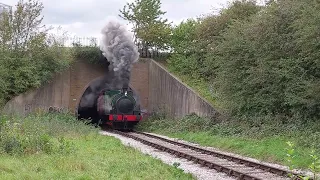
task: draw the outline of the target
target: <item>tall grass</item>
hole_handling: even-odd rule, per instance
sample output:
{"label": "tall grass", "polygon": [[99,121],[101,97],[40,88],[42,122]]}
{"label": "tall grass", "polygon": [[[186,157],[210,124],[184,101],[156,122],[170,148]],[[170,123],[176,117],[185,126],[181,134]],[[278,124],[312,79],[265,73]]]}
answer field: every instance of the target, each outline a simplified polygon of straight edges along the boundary
{"label": "tall grass", "polygon": [[24,118],[16,117],[0,116],[0,179],[105,179],[194,179],[191,174],[185,174],[182,170],[163,163],[159,160],[143,154],[138,150],[122,145],[121,141],[113,137],[103,136],[97,133],[99,129],[87,124],[85,121],[79,121],[74,117],[68,114],[47,114],[34,114]]}
{"label": "tall grass", "polygon": [[82,121],[76,121],[75,118],[67,114],[49,114],[34,114],[30,115],[25,118],[14,117],[10,116],[0,116],[0,154],[20,155],[44,153],[48,154],[57,153],[66,153],[70,152],[74,150],[70,141],[65,138],[70,137],[85,136],[97,131],[92,127],[87,125]]}

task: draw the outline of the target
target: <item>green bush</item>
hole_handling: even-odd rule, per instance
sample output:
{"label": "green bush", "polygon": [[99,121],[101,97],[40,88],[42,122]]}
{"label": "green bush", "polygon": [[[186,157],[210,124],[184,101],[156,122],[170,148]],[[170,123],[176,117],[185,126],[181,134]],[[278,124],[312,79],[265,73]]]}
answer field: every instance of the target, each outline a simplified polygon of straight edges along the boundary
{"label": "green bush", "polygon": [[200,62],[203,51],[200,50],[199,43],[197,39],[196,29],[199,25],[198,21],[191,19],[189,19],[173,28],[173,30],[171,42],[171,46],[173,50],[172,54],[168,60],[168,64],[171,70],[178,72],[182,74],[186,74],[190,75],[194,77],[198,77],[201,73],[202,68],[201,67],[202,63]]}
{"label": "green bush", "polygon": [[222,40],[220,35],[236,20],[244,21],[249,17],[259,11],[260,7],[256,5],[254,1],[248,0],[242,1],[235,1],[229,5],[230,6],[222,10],[218,15],[211,15],[195,20],[188,19],[186,22],[184,22],[173,28],[173,33],[171,43],[174,55],[168,60],[171,68],[176,71],[185,75],[190,75],[193,79],[202,78],[209,80],[215,73],[216,64],[212,61],[211,56],[207,54],[213,51]]}
{"label": "green bush", "polygon": [[90,63],[95,64],[106,64],[107,62],[107,60],[105,60],[98,46],[92,45],[94,46],[82,46],[82,45],[78,43],[74,43],[72,49],[72,55],[75,59],[79,59],[87,61]]}
{"label": "green bush", "polygon": [[257,6],[254,1],[239,0],[232,3],[226,8],[222,9],[218,15],[212,15],[196,20],[189,20],[174,28],[171,45],[173,49],[173,54],[168,61],[169,68],[175,73],[184,77],[190,82],[197,80],[204,80],[210,85],[203,90],[214,95],[208,99],[214,99],[221,109],[225,110],[232,117],[250,121],[257,119],[268,121],[279,121],[286,124],[292,121],[310,123],[317,120],[320,116],[320,68],[319,37],[320,7],[318,3],[312,0],[302,1],[295,0],[285,1],[271,1],[264,6]]}
{"label": "green bush", "polygon": [[[281,1],[272,3],[257,15],[250,19],[247,23],[239,22],[233,24],[222,36],[224,40],[215,51],[211,53],[218,65],[217,74],[214,85],[222,95],[227,107],[233,114],[241,116],[282,116],[285,118],[319,118],[319,109],[320,105],[319,90],[319,74],[320,70],[319,57],[319,42],[314,39],[319,29],[319,7],[314,1],[304,2],[292,0],[293,1]],[[315,12],[311,15],[310,16],[310,12]]]}
{"label": "green bush", "polygon": [[234,21],[239,21],[244,22],[251,16],[256,14],[261,8],[260,6],[256,5],[254,1],[234,1],[226,8],[221,10],[218,15],[211,15],[195,20],[189,19],[175,27],[173,29],[171,44],[173,51],[172,55],[168,58],[168,67],[170,71],[177,75],[201,95],[222,111],[223,107],[219,107],[224,103],[218,98],[220,93],[212,83],[212,82],[216,76],[218,65],[213,57],[215,50],[223,40],[221,34],[227,30]]}
{"label": "green bush", "polygon": [[0,28],[0,81],[1,85],[0,96],[0,105],[2,105],[8,100],[17,94],[25,92],[31,88],[38,87],[43,83],[51,79],[54,74],[63,70],[70,64],[72,60],[69,49],[65,48],[58,36],[54,36],[48,33],[48,28],[42,26],[42,17],[40,17],[43,8],[42,3],[35,0],[26,1],[19,1],[13,13],[5,12],[1,15]]}

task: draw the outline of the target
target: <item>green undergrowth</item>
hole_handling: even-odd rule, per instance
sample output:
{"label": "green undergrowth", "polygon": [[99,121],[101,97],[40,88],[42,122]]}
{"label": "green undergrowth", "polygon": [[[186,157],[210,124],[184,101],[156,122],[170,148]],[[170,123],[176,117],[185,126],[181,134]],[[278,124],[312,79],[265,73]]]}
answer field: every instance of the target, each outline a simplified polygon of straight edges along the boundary
{"label": "green undergrowth", "polygon": [[102,57],[100,50],[98,46],[83,46],[80,44],[75,43],[74,46],[73,48],[72,46],[72,53],[74,58],[77,59],[83,59],[88,61],[89,63],[96,64],[100,63],[101,55]]}
{"label": "green undergrowth", "polygon": [[139,124],[138,129],[144,131],[156,133],[186,140],[192,142],[201,144],[201,145],[214,147],[223,150],[270,162],[283,164],[284,165],[291,165],[287,160],[287,141],[296,144],[293,164],[298,168],[307,169],[312,161],[310,154],[314,148],[316,150],[315,154],[320,156],[320,138],[319,125],[288,124],[276,123],[262,123],[258,120],[254,122],[242,121],[224,121],[216,122],[210,119],[200,118],[195,115],[190,115],[183,118],[174,120],[157,115]]}
{"label": "green undergrowth", "polygon": [[158,160],[143,154],[133,148],[122,145],[121,141],[115,138],[107,136],[103,136],[98,133],[98,129],[77,120],[69,114],[34,114],[25,118],[1,116],[0,135],[0,179],[151,179],[193,179],[192,175],[183,173],[181,169],[165,164]]}

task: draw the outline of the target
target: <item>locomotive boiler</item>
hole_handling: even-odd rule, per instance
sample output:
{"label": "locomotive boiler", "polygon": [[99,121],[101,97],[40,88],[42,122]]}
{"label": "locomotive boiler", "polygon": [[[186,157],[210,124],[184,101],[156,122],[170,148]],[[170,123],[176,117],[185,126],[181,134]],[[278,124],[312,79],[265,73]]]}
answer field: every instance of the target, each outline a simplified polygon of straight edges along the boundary
{"label": "locomotive boiler", "polygon": [[116,90],[109,89],[105,89],[101,91],[98,97],[97,104],[97,111],[99,116],[100,122],[99,124],[105,124],[111,126],[111,128],[115,129],[128,130],[133,129],[134,126],[142,120],[142,112],[140,108],[140,103],[136,101],[139,99],[135,95],[134,91],[130,87]]}

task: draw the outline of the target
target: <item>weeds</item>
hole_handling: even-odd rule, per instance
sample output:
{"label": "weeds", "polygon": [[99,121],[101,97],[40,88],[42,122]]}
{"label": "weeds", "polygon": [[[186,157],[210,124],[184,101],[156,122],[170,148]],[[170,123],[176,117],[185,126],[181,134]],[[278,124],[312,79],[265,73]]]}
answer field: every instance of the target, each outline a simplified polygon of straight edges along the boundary
{"label": "weeds", "polygon": [[65,137],[61,137],[58,139],[59,143],[59,153],[62,154],[69,154],[75,151],[76,149],[74,145],[71,141],[64,138]]}
{"label": "weeds", "polygon": [[312,163],[309,165],[309,169],[312,171],[313,175],[313,179],[316,180],[317,178],[317,173],[320,172],[320,160],[318,156],[316,155],[314,150],[313,149],[310,155],[312,159]]}
{"label": "weeds", "polygon": [[[314,149],[310,152],[311,162],[309,166],[308,165],[308,169],[312,172],[313,176],[312,178],[313,180],[317,180],[318,178],[317,173],[319,173],[320,171],[320,162],[319,158],[316,154]],[[296,157],[295,151],[295,147],[294,143],[290,142],[287,142],[288,148],[286,148],[287,152],[287,161],[289,164],[289,169],[292,171],[295,167],[296,162],[294,161]],[[305,180],[309,180],[310,178],[311,177],[298,176],[302,179]],[[289,176],[291,179],[295,179],[295,175],[294,177],[292,173],[290,173]]]}
{"label": "weeds", "polygon": [[175,168],[178,168],[181,164],[177,162],[174,162],[173,165]]}
{"label": "weeds", "polygon": [[82,45],[78,43],[73,43],[74,47],[72,49],[72,54],[73,58],[79,60],[79,59],[87,61],[92,64],[94,64],[107,65],[107,61],[103,56],[98,46],[94,44],[93,44],[89,46],[82,46]]}
{"label": "weeds", "polygon": [[99,135],[96,128],[84,122],[79,121],[73,116],[66,114],[50,114],[34,114],[25,118],[0,116],[1,127],[0,138],[0,179],[194,179],[191,174],[186,174],[180,169],[163,163],[159,160],[143,154],[138,150],[122,145],[121,141],[113,137]]}
{"label": "weeds", "polygon": [[27,155],[43,153],[47,154],[58,153],[62,154],[67,153],[71,153],[76,150],[74,146],[68,138],[80,136],[84,136],[88,135],[94,131],[93,127],[87,125],[83,122],[78,121],[70,115],[66,114],[34,114],[24,118],[4,116],[0,117],[0,154],[19,155]]}
{"label": "weeds", "polygon": [[[289,170],[291,171],[295,168],[294,164],[293,160],[294,162],[295,154],[294,156],[295,152],[294,145],[292,142],[287,142],[288,148],[286,149],[287,151],[287,157],[286,159],[289,165]],[[293,178],[293,174],[291,172],[289,175],[290,178]]]}
{"label": "weeds", "polygon": [[209,131],[214,124],[213,121],[207,119],[201,118],[193,114],[180,119],[177,119],[173,121],[169,120],[168,119],[167,117],[161,114],[160,115],[156,114],[151,117],[146,121],[143,122],[138,125],[138,128],[142,130],[149,130],[153,131],[159,129],[165,129],[167,133],[168,132],[175,132],[179,131],[180,132],[184,131],[191,132],[205,131]]}

